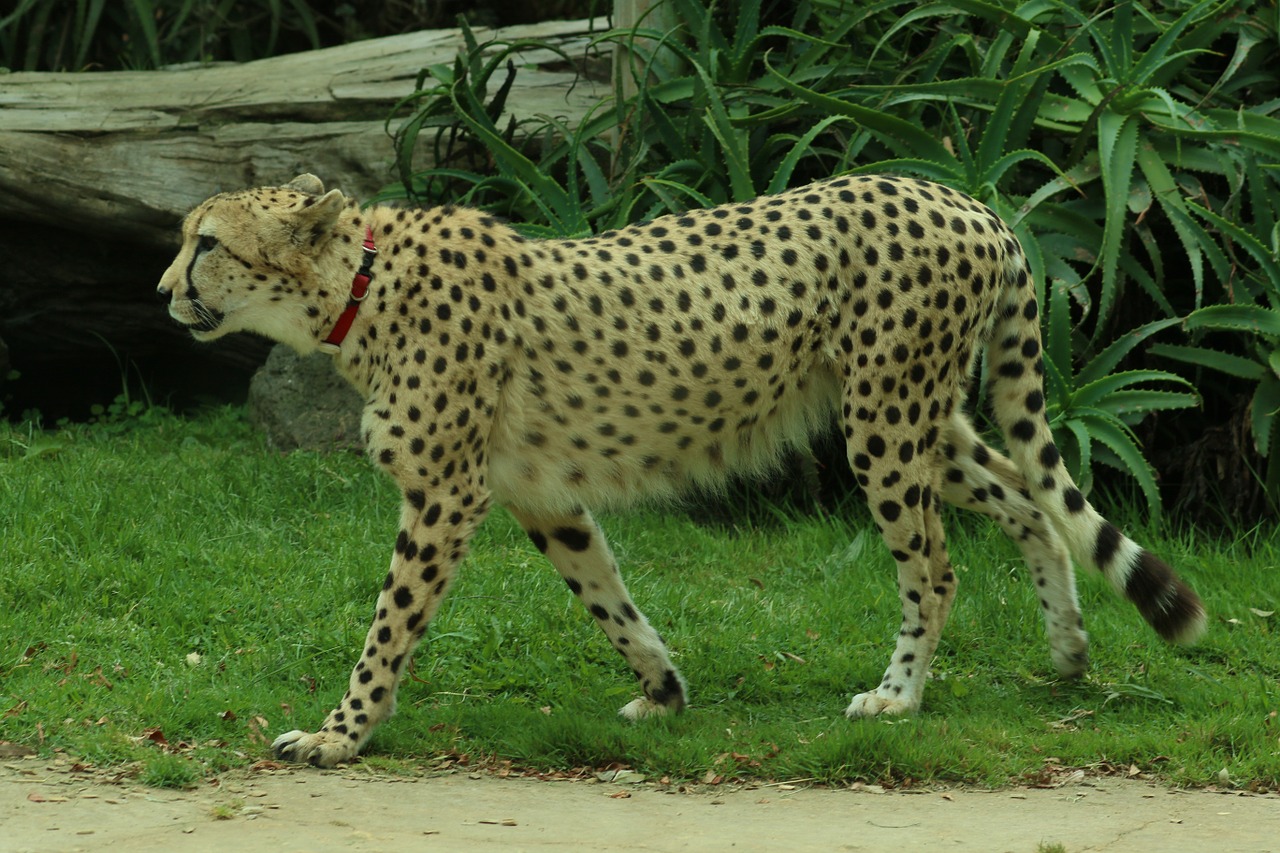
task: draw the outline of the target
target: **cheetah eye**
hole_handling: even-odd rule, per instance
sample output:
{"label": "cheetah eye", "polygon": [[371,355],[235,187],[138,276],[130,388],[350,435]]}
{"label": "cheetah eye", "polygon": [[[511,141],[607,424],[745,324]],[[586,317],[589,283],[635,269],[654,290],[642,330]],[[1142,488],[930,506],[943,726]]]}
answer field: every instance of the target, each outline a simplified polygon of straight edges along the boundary
{"label": "cheetah eye", "polygon": [[200,235],[198,239],[197,248],[198,253],[208,252],[215,248],[218,244],[217,238],[211,235]]}

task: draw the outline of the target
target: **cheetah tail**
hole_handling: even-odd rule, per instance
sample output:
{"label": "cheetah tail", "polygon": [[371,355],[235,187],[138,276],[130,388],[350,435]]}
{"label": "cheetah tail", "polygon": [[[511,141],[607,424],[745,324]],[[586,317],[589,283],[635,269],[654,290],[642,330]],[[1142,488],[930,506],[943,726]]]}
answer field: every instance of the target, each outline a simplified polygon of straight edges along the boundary
{"label": "cheetah tail", "polygon": [[1193,643],[1206,629],[1206,614],[1200,598],[1171,567],[1119,531],[1088,503],[1064,466],[1050,430],[1045,411],[1040,329],[1037,302],[1020,250],[1011,258],[987,357],[988,383],[996,420],[1006,439],[1010,457],[1025,479],[1034,501],[1049,517],[1077,563],[1100,571],[1117,591],[1134,604],[1148,624],[1165,640],[1178,643]]}

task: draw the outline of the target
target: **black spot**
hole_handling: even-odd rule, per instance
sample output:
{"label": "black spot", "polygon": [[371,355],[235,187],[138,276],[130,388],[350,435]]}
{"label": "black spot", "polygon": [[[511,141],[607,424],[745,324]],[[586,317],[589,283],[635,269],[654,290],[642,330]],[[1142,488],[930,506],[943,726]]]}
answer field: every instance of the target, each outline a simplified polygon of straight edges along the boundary
{"label": "black spot", "polygon": [[1043,447],[1040,454],[1040,460],[1042,465],[1047,468],[1052,468],[1056,466],[1060,460],[1060,452],[1054,443],[1050,442]]}
{"label": "black spot", "polygon": [[1113,559],[1120,544],[1121,538],[1120,532],[1110,522],[1104,522],[1098,532],[1094,553],[1094,562],[1100,569],[1104,569]]}
{"label": "black spot", "polygon": [[678,678],[674,670],[667,670],[664,675],[662,686],[658,689],[651,692],[650,698],[659,704],[666,705],[683,702],[683,691]]}
{"label": "black spot", "polygon": [[552,536],[571,550],[577,552],[585,551],[590,547],[591,537],[590,532],[570,527],[560,527],[552,532]]}
{"label": "black spot", "polygon": [[1025,419],[1020,419],[1012,425],[1010,432],[1011,436],[1021,441],[1028,442],[1032,440],[1035,436],[1035,427],[1031,420]]}

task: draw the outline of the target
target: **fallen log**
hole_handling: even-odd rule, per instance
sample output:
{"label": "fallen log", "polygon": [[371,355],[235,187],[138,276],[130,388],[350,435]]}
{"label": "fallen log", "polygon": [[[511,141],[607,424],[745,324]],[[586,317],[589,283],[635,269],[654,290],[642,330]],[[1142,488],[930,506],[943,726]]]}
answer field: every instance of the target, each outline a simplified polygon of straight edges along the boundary
{"label": "fallen log", "polygon": [[[291,177],[308,169],[355,195],[367,196],[392,180],[393,153],[384,124],[391,108],[411,91],[420,68],[451,61],[463,44],[460,30],[434,30],[400,35],[245,63],[138,72],[64,73],[17,73],[0,76],[0,217],[65,226],[76,225],[149,244],[172,245],[174,221],[210,193]],[[551,51],[525,54],[509,100],[523,113],[578,116],[603,95],[599,87],[564,66],[561,56]],[[542,38],[571,55],[582,53],[592,32],[604,28],[604,19],[536,24],[476,33],[477,40]]]}

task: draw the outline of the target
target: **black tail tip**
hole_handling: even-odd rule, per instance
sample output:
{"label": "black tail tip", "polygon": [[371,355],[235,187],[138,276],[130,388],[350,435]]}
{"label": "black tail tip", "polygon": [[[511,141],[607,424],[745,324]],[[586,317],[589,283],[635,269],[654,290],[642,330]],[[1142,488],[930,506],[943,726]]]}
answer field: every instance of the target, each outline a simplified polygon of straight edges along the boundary
{"label": "black tail tip", "polygon": [[1131,569],[1125,587],[1126,596],[1136,606],[1143,617],[1162,638],[1172,643],[1192,644],[1202,636],[1207,626],[1206,612],[1200,598],[1176,573],[1171,567],[1144,549]]}

